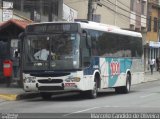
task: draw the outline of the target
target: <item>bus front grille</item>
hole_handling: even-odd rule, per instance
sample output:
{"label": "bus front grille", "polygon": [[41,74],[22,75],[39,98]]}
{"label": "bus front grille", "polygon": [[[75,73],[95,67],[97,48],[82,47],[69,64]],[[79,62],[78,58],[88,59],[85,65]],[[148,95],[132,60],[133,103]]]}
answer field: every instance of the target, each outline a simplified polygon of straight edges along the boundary
{"label": "bus front grille", "polygon": [[38,80],[39,83],[62,83],[64,81],[61,79],[41,79],[43,80]]}
{"label": "bus front grille", "polygon": [[64,87],[56,86],[41,86],[37,88],[39,89],[38,90],[42,91],[46,91],[57,90],[64,90]]}

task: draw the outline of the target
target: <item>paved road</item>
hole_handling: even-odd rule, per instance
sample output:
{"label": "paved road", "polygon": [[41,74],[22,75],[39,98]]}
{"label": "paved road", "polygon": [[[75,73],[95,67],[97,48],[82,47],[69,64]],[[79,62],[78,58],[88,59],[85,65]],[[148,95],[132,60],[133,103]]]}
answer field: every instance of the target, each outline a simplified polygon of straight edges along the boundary
{"label": "paved road", "polygon": [[143,112],[141,113],[153,112],[160,113],[160,81],[155,81],[153,82],[143,83],[141,84],[132,86],[132,90],[131,93],[127,94],[116,94],[115,95],[114,90],[104,90],[100,92],[97,99],[85,99],[78,94],[77,93],[71,94],[64,94],[53,96],[51,100],[49,101],[45,101],[40,98],[31,99],[19,101],[4,101],[6,102],[0,101],[0,112],[7,113],[66,113],[61,115],[66,116],[68,116],[76,114],[85,113],[136,113]]}

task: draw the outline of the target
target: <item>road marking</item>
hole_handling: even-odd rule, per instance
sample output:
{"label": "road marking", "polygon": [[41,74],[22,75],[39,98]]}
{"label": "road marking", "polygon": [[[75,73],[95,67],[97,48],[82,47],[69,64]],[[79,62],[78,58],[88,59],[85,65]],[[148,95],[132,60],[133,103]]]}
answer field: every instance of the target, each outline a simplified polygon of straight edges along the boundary
{"label": "road marking", "polygon": [[68,116],[74,114],[85,112],[91,110],[100,108],[109,107],[116,107],[116,108],[121,106],[110,106],[106,105],[106,106],[99,107],[95,107],[82,110],[70,113],[69,113],[62,116]]}
{"label": "road marking", "polygon": [[155,93],[151,93],[151,94],[140,96],[140,98],[145,98],[150,96],[155,95]]}
{"label": "road marking", "polygon": [[70,113],[69,113],[62,116],[68,116],[74,114],[83,112],[95,109],[100,108],[102,107],[92,107],[94,108],[90,108],[78,111]]}
{"label": "road marking", "polygon": [[[101,108],[109,108],[110,107],[117,108],[122,106],[113,106],[105,105],[107,106],[95,107],[86,109],[74,112],[63,115],[64,117],[67,116],[74,114],[85,112],[91,110]],[[126,107],[128,107],[127,105]]]}
{"label": "road marking", "polygon": [[109,107],[113,108],[116,108],[121,107],[123,106],[119,106],[115,105],[116,106],[103,106],[103,108],[111,108]]}

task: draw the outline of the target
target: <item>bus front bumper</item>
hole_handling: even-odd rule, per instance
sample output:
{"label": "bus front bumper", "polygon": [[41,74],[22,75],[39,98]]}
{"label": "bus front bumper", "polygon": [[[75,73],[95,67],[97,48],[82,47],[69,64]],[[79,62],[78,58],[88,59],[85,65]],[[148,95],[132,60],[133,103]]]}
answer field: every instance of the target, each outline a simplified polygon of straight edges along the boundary
{"label": "bus front bumper", "polygon": [[24,83],[24,90],[27,91],[43,92],[49,92],[64,91],[79,91],[83,89],[79,88],[79,83],[75,82],[76,83],[72,82],[66,82],[64,83],[49,84],[35,83]]}

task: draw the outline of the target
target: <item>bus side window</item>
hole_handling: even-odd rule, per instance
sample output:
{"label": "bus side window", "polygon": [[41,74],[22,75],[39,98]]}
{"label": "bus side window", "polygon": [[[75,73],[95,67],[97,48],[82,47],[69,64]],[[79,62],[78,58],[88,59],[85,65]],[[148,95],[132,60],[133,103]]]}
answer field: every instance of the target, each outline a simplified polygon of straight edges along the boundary
{"label": "bus side window", "polygon": [[97,48],[98,44],[98,39],[99,33],[96,32],[98,31],[90,30],[91,42],[92,42],[91,45],[92,43],[91,52],[93,56],[98,56],[98,46]]}

